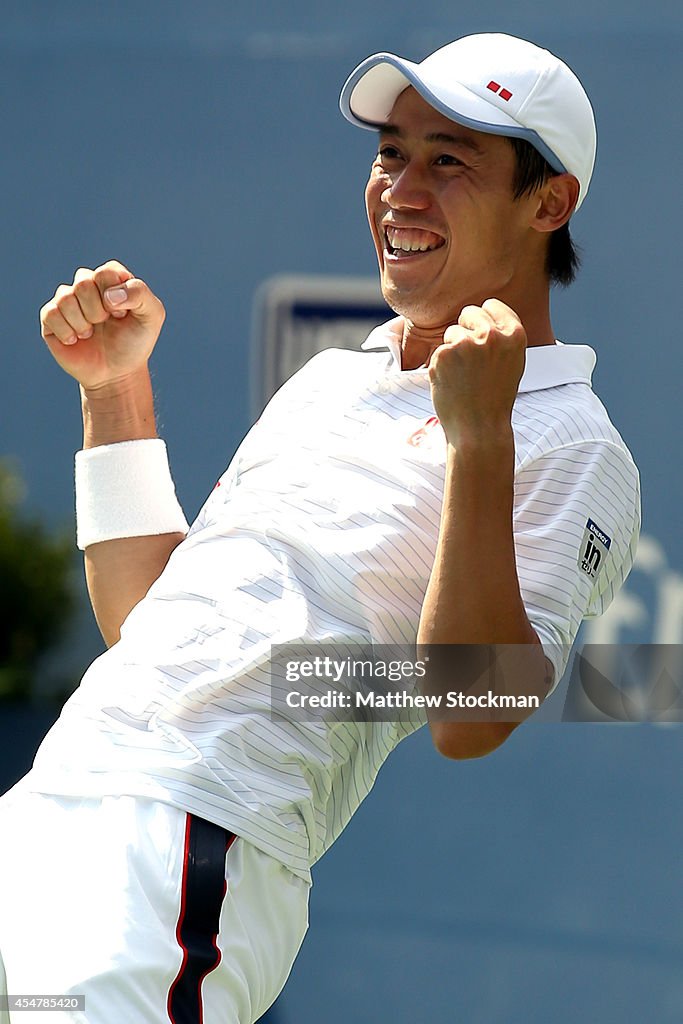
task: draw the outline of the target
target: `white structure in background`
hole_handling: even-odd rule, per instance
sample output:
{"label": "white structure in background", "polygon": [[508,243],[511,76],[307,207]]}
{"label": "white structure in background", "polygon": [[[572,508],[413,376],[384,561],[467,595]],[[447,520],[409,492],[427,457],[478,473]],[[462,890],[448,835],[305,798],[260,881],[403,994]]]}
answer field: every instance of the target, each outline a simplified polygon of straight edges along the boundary
{"label": "white structure in background", "polygon": [[[582,634],[582,641],[587,644],[616,644],[623,640],[624,630],[633,630],[645,635],[643,642],[657,644],[683,644],[683,576],[670,567],[663,547],[654,537],[642,533],[631,576],[602,617],[586,622]],[[654,591],[654,601],[651,606],[640,596],[635,593],[634,584],[639,571],[647,576]]]}
{"label": "white structure in background", "polygon": [[257,418],[274,392],[314,354],[331,347],[357,350],[373,328],[394,315],[384,302],[378,282],[371,278],[323,276],[295,276],[283,275],[266,280],[255,294],[250,369],[252,422]]}
{"label": "white structure in background", "polygon": [[[371,329],[394,314],[383,301],[378,282],[373,278],[285,275],[269,279],[260,286],[255,297],[250,369],[252,422],[257,418],[273,393],[314,354],[330,347],[358,349]],[[665,552],[658,540],[644,533],[641,538],[632,575],[603,617],[585,622],[580,639],[584,644],[619,644],[628,630],[638,632],[643,643],[683,644],[683,576],[669,567]],[[654,592],[654,602],[648,602],[636,593],[634,583],[639,573],[645,574]]]}

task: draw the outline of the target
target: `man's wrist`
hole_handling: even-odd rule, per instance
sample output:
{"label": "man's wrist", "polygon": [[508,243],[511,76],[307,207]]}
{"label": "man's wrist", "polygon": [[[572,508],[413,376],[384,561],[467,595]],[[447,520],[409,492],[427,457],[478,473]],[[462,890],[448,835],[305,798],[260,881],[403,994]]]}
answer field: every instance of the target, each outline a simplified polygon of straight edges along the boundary
{"label": "man's wrist", "polygon": [[134,373],[96,388],[80,387],[83,422],[83,449],[125,441],[157,438],[152,385],[147,366]]}
{"label": "man's wrist", "polygon": [[497,423],[475,424],[461,427],[448,436],[448,459],[484,460],[489,459],[493,460],[514,458],[514,435],[510,420]]}

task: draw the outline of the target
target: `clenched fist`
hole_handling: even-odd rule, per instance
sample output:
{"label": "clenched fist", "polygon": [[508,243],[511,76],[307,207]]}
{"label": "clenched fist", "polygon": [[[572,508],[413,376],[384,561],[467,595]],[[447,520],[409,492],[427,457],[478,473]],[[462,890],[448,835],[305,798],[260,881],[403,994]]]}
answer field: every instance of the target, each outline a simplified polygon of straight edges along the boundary
{"label": "clenched fist", "polygon": [[53,298],[43,306],[40,312],[41,333],[51,353],[59,365],[89,391],[123,380],[147,363],[166,317],[163,305],[147,286],[118,261],[110,261],[94,270],[82,268],[75,273],[73,285],[59,285]]}
{"label": "clenched fist", "polygon": [[435,410],[449,441],[453,444],[465,433],[472,437],[510,425],[513,406],[525,364],[527,339],[524,327],[514,311],[498,299],[489,299],[480,306],[465,306],[456,324],[446,329],[443,343],[433,352],[429,365],[429,376]]}

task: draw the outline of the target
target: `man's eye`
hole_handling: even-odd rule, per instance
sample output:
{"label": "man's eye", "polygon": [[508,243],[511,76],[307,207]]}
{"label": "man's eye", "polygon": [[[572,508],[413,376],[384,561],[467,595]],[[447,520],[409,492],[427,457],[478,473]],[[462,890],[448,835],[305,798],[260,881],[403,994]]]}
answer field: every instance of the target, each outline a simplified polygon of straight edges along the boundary
{"label": "man's eye", "polygon": [[458,166],[462,165],[462,161],[450,154],[442,154],[437,158],[436,163],[441,166]]}
{"label": "man's eye", "polygon": [[388,160],[397,159],[401,156],[395,147],[386,145],[379,148],[378,154],[378,158]]}

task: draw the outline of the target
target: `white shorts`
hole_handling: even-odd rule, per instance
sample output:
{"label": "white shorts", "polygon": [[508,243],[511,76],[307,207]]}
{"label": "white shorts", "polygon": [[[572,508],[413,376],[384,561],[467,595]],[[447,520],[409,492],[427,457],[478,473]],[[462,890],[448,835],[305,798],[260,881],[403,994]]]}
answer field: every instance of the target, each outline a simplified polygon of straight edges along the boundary
{"label": "white shorts", "polygon": [[50,796],[24,791],[20,785],[0,799],[0,994],[12,997],[84,997],[86,1009],[4,1010],[0,999],[0,1024],[57,1024],[64,1021],[93,1024],[252,1024],[267,1010],[282,988],[307,930],[309,885],[268,855],[225,830],[165,804],[126,796],[81,799]]}

